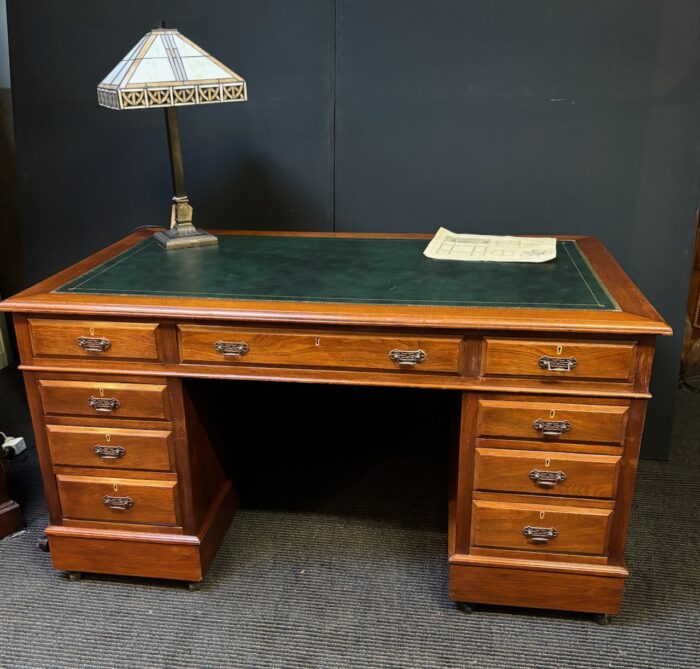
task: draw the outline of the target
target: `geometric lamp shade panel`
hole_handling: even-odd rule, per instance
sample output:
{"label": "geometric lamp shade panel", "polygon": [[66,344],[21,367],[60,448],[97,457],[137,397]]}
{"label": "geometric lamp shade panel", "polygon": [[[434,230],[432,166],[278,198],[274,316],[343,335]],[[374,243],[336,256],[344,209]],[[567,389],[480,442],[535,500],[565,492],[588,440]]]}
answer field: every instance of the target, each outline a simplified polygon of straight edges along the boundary
{"label": "geometric lamp shade panel", "polygon": [[247,101],[247,93],[245,80],[206,52],[175,29],[157,28],[145,35],[98,86],[97,91],[99,104],[114,109],[130,109]]}

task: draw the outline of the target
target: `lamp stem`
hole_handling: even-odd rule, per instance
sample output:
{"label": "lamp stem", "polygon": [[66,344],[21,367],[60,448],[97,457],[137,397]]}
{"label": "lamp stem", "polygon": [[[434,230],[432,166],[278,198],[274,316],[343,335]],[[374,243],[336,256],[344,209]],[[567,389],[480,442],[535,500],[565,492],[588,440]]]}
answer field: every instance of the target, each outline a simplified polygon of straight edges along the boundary
{"label": "lamp stem", "polygon": [[185,187],[184,168],[182,156],[181,144],[177,112],[175,107],[166,107],[165,111],[166,125],[168,137],[168,141],[174,194],[176,198],[187,198]]}

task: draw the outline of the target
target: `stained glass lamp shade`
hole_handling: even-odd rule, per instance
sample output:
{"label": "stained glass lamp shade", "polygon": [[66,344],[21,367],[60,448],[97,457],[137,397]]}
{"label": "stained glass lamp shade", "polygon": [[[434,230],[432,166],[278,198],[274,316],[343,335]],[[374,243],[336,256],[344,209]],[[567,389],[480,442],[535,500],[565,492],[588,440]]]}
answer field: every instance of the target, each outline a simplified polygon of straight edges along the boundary
{"label": "stained glass lamp shade", "polygon": [[154,237],[168,249],[217,244],[217,238],[194,227],[192,223],[192,210],[185,189],[178,120],[176,110],[177,106],[247,101],[246,81],[206,52],[175,29],[159,27],[145,35],[97,87],[98,104],[113,109],[124,110],[160,107],[165,109],[174,191],[170,229],[165,232],[157,232]]}

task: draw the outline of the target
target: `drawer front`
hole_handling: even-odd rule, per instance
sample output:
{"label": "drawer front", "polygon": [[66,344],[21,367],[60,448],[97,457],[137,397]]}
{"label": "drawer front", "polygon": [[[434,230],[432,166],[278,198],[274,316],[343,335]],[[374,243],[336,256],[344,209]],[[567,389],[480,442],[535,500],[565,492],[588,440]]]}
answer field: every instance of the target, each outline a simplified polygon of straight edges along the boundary
{"label": "drawer front", "polygon": [[175,495],[177,485],[175,481],[164,481],[57,475],[58,488],[63,516],[72,519],[123,522],[146,523],[170,525],[177,523]]}
{"label": "drawer front", "polygon": [[39,380],[39,388],[45,413],[88,416],[100,416],[106,418],[123,418],[166,419],[169,415],[167,409],[166,386],[157,384],[119,383],[48,380]]}
{"label": "drawer front", "polygon": [[540,440],[559,440],[569,442],[586,442],[622,444],[627,424],[628,407],[623,405],[581,404],[556,401],[521,401],[478,399],[477,436],[509,438],[520,438]]}
{"label": "drawer front", "polygon": [[610,343],[527,340],[517,340],[497,338],[485,338],[483,347],[482,372],[483,376],[502,376],[535,377],[580,380],[593,380],[623,382],[630,382],[634,374],[637,355],[637,345],[633,342]]}
{"label": "drawer front", "polygon": [[612,499],[615,495],[620,460],[620,456],[611,456],[561,453],[541,451],[526,451],[488,448],[477,448],[475,454],[474,488],[483,491],[535,493],[563,496],[592,497]]}
{"label": "drawer front", "polygon": [[612,510],[577,507],[518,504],[478,500],[473,503],[473,523],[472,544],[479,547],[537,551],[577,553],[603,556],[607,548],[608,529]]}
{"label": "drawer front", "polygon": [[157,324],[101,321],[60,320],[50,319],[28,319],[33,355],[40,356],[81,357],[119,359],[158,360],[156,340]]}
{"label": "drawer front", "polygon": [[356,335],[349,334],[287,333],[246,330],[236,328],[181,325],[179,329],[181,362],[191,362],[349,368],[354,369],[373,369],[389,371],[404,370],[408,372],[459,373],[461,339],[457,337],[450,338],[428,337]]}
{"label": "drawer front", "polygon": [[53,464],[69,466],[117,468],[137,470],[146,470],[167,471],[171,469],[169,443],[171,436],[171,431],[124,429],[106,427],[100,428],[54,425],[46,425],[48,440]]}

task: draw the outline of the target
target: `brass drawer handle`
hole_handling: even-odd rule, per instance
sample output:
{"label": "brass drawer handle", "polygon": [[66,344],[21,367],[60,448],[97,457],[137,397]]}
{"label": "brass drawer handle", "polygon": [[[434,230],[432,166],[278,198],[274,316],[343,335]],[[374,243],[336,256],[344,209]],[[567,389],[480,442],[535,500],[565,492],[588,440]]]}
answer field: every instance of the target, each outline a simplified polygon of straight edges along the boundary
{"label": "brass drawer handle", "polygon": [[550,539],[554,539],[558,536],[558,532],[555,528],[551,527],[548,528],[528,526],[522,529],[523,534],[532,544],[547,544]]}
{"label": "brass drawer handle", "polygon": [[425,361],[427,356],[425,352],[421,349],[415,350],[404,350],[392,349],[389,354],[390,359],[401,367],[413,367]]}
{"label": "brass drawer handle", "polygon": [[559,436],[571,430],[571,426],[570,422],[565,420],[559,421],[536,419],[533,424],[533,428],[544,436],[546,437],[555,436]]}
{"label": "brass drawer handle", "polygon": [[80,347],[87,352],[106,352],[111,346],[111,342],[106,337],[89,337],[81,336],[77,338],[77,342]]}
{"label": "brass drawer handle", "polygon": [[577,359],[574,357],[558,357],[542,356],[538,362],[540,368],[550,371],[562,371],[567,372],[576,368],[577,364]]}
{"label": "brass drawer handle", "polygon": [[219,340],[214,343],[215,350],[225,356],[239,357],[244,355],[249,352],[249,345],[245,342],[227,342]]}
{"label": "brass drawer handle", "polygon": [[121,446],[117,446],[95,445],[93,449],[94,453],[100,458],[104,460],[116,460],[122,457],[126,454],[126,449]]}
{"label": "brass drawer handle", "polygon": [[103,499],[103,504],[111,509],[118,510],[127,510],[133,506],[134,502],[133,498],[127,497],[116,497],[108,495],[105,495]]}
{"label": "brass drawer handle", "polygon": [[567,478],[566,474],[562,471],[551,471],[534,469],[529,473],[529,478],[538,485],[543,488],[554,488],[556,484],[565,481]]}
{"label": "brass drawer handle", "polygon": [[91,396],[88,401],[88,405],[99,412],[111,412],[116,411],[120,406],[120,401],[116,398],[107,398]]}

